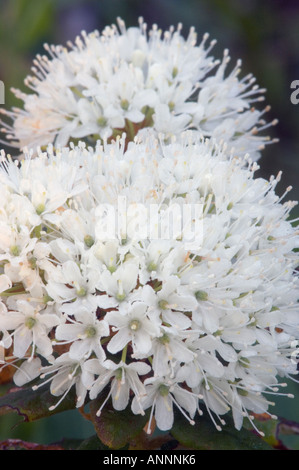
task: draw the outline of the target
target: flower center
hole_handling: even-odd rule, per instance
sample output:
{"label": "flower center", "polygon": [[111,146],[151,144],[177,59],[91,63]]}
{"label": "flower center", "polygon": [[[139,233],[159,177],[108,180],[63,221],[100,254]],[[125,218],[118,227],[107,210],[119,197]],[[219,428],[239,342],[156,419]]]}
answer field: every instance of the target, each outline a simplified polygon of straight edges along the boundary
{"label": "flower center", "polygon": [[14,256],[18,256],[20,254],[21,250],[19,246],[17,245],[12,245],[10,248],[10,253]]}
{"label": "flower center", "polygon": [[159,342],[165,345],[169,343],[170,341],[170,339],[168,335],[164,333],[161,337],[158,338]]}
{"label": "flower center", "polygon": [[249,392],[248,391],[243,389],[237,388],[237,393],[242,396],[247,396]]}
{"label": "flower center", "polygon": [[123,289],[122,282],[121,280],[118,280],[118,293],[116,294],[116,298],[118,301],[122,301],[126,298],[126,294]]}
{"label": "flower center", "polygon": [[208,300],[208,296],[207,292],[200,290],[196,292],[195,291],[195,296],[197,300],[203,301],[207,301]]}
{"label": "flower center", "polygon": [[30,268],[34,270],[36,268],[37,264],[37,258],[33,256],[32,257],[28,259],[28,260],[30,267]]}
{"label": "flower center", "polygon": [[158,270],[157,269],[157,264],[153,262],[150,262],[147,267],[147,269],[149,272],[154,271]]}
{"label": "flower center", "polygon": [[174,65],[172,72],[172,76],[174,79],[177,75],[179,71],[177,67],[175,66]]}
{"label": "flower center", "polygon": [[92,236],[90,235],[86,235],[84,238],[84,242],[87,247],[89,248],[93,246],[95,242]]}
{"label": "flower center", "polygon": [[98,118],[97,122],[100,128],[101,127],[105,127],[107,124],[107,119],[103,116],[102,116]]}
{"label": "flower center", "polygon": [[159,391],[160,395],[165,397],[166,396],[168,395],[169,391],[169,387],[167,385],[163,384],[162,383],[159,387]]}
{"label": "flower center", "polygon": [[86,296],[87,292],[87,290],[83,287],[79,287],[76,291],[76,293],[78,297],[82,297]]}
{"label": "flower center", "polygon": [[121,381],[122,379],[122,377],[123,373],[122,368],[120,368],[115,371],[115,376],[116,380]]}
{"label": "flower center", "polygon": [[172,101],[171,100],[168,104],[169,110],[172,112],[173,111],[175,107],[175,103]]}
{"label": "flower center", "polygon": [[47,294],[46,293],[43,297],[43,303],[47,304],[49,302],[53,301],[53,298],[51,297]]}
{"label": "flower center", "polygon": [[122,301],[126,298],[126,294],[124,293],[118,293],[117,295],[116,293],[116,298],[118,301]]}
{"label": "flower center", "polygon": [[40,215],[44,212],[45,208],[45,205],[43,203],[39,204],[36,208],[36,212],[39,216]]}
{"label": "flower center", "polygon": [[169,308],[169,305],[167,300],[161,300],[158,302],[158,306],[163,310],[165,310]]}
{"label": "flower center", "polygon": [[140,329],[141,325],[141,322],[138,320],[133,320],[131,321],[129,326],[132,331],[136,331]]}
{"label": "flower center", "polygon": [[73,376],[74,377],[78,376],[81,372],[82,371],[80,365],[77,363],[73,364],[70,368],[70,372],[69,377],[70,380]]}
{"label": "flower center", "polygon": [[25,325],[28,329],[32,329],[36,323],[36,319],[32,317],[27,317],[25,321]]}
{"label": "flower center", "polygon": [[90,325],[86,327],[85,332],[87,338],[92,338],[96,336],[97,332],[96,328],[92,325]]}
{"label": "flower center", "polygon": [[121,108],[125,111],[127,111],[129,107],[129,101],[126,99],[122,99],[120,104]]}

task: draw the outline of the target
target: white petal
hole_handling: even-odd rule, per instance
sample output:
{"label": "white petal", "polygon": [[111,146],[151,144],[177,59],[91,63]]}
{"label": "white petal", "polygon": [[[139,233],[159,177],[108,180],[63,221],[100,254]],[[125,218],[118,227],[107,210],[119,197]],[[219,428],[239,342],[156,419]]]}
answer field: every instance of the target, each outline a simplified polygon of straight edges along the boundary
{"label": "white petal", "polygon": [[78,338],[80,334],[84,333],[84,326],[80,324],[63,324],[58,326],[56,329],[55,336],[57,340],[67,340],[67,341],[79,339]]}
{"label": "white petal", "polygon": [[107,348],[110,353],[114,354],[120,351],[126,346],[129,341],[131,341],[131,336],[128,330],[124,328],[119,331],[112,338],[109,342]]}
{"label": "white petal", "polygon": [[107,309],[115,307],[118,305],[118,301],[113,297],[109,297],[109,296],[104,294],[104,295],[97,296],[97,302],[98,306],[104,309]]}
{"label": "white petal", "polygon": [[128,365],[128,367],[129,369],[134,371],[138,373],[140,375],[144,375],[150,372],[151,368],[149,365],[143,362],[133,362]]}
{"label": "white petal", "polygon": [[38,317],[38,321],[39,321],[44,324],[47,328],[51,328],[59,324],[61,320],[60,319],[57,315],[53,314],[51,314],[41,313]]}
{"label": "white petal", "polygon": [[90,341],[86,340],[79,340],[74,342],[73,342],[70,348],[69,353],[71,359],[78,360],[83,359],[86,354],[90,351]]}
{"label": "white petal", "polygon": [[191,325],[191,320],[184,313],[168,310],[164,311],[163,312],[163,319],[168,323],[169,323],[176,328],[181,329],[186,329],[190,327]]}
{"label": "white petal", "polygon": [[25,327],[24,326],[21,330],[17,331],[16,332],[14,336],[14,355],[18,357],[24,357],[29,347],[32,343],[32,331]]}
{"label": "white petal", "polygon": [[1,274],[0,277],[0,293],[9,289],[12,287],[12,283],[10,279],[7,275],[3,274]]}
{"label": "white petal", "polygon": [[149,335],[145,332],[141,330],[134,334],[134,335],[132,343],[133,343],[134,349],[134,353],[143,355],[149,353],[150,349],[151,349],[152,343]]}
{"label": "white petal", "polygon": [[45,334],[34,334],[34,341],[39,353],[43,355],[45,357],[49,357],[52,353],[53,349],[52,347],[52,343],[49,337]]}
{"label": "white petal", "polygon": [[[130,390],[129,386],[127,382],[123,384],[117,383],[113,388],[112,396],[113,404],[114,409],[118,410],[122,410],[125,409],[128,404],[129,400],[129,390]],[[116,379],[114,379],[113,384],[115,383]]]}
{"label": "white petal", "polygon": [[39,358],[35,358],[32,360],[28,360],[24,362],[16,372],[14,375],[13,379],[15,384],[20,387],[29,382],[35,378],[40,374],[41,366],[41,362]]}
{"label": "white petal", "polygon": [[195,414],[197,407],[197,400],[192,394],[187,391],[182,389],[178,386],[174,388],[173,394],[179,405],[186,410],[189,414],[191,418],[193,418]]}
{"label": "white petal", "polygon": [[174,419],[173,410],[173,404],[171,398],[168,396],[161,396],[159,393],[157,394],[156,403],[155,417],[157,424],[158,428],[162,431],[166,431],[172,428],[173,423]]}

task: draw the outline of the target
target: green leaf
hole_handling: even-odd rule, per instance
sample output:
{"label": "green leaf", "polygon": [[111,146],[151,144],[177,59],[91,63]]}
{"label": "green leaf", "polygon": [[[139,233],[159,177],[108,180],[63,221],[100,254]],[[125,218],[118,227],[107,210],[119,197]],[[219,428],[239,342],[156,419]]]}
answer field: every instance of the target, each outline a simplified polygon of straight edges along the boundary
{"label": "green leaf", "polygon": [[[32,442],[27,441],[22,439],[8,439],[0,442],[0,450],[81,450],[81,446],[81,445],[86,442],[78,439],[64,439],[58,442],[47,444],[43,444]],[[96,447],[90,447],[90,451],[91,450]],[[83,446],[82,450],[86,450]]]}
{"label": "green leaf", "polygon": [[136,437],[143,429],[148,419],[147,416],[135,415],[128,409],[121,411],[114,410],[111,403],[107,402],[100,416],[96,416],[96,413],[100,407],[103,401],[103,396],[101,396],[90,402],[90,416],[95,428],[97,434],[102,443],[106,446],[112,449],[120,449],[126,446],[130,440]]}
{"label": "green leaf", "polygon": [[185,449],[184,447],[180,446],[179,442],[173,438],[170,433],[164,433],[160,435],[156,436],[155,435],[150,435],[145,432],[141,432],[138,436],[130,440],[130,443],[128,449],[133,451],[140,450],[152,450],[156,451],[159,450],[168,451]]}
{"label": "green leaf", "polygon": [[[288,449],[284,442],[284,436],[299,436],[299,423],[279,416],[275,420],[265,413],[263,414],[254,414],[255,422],[259,430],[264,433],[264,440],[275,449],[284,450]],[[249,428],[249,424],[245,420],[245,427]]]}
{"label": "green leaf", "polygon": [[108,450],[108,447],[103,444],[97,435],[95,435],[86,439],[80,443],[76,450]]}
{"label": "green leaf", "polygon": [[33,392],[32,387],[10,392],[1,397],[0,398],[0,416],[15,411],[25,419],[23,420],[29,422],[53,415],[60,412],[76,408],[75,394],[71,391],[59,405],[54,410],[50,411],[49,409],[51,406],[55,406],[59,398],[52,395],[49,390],[48,386],[44,386]]}
{"label": "green leaf", "polygon": [[0,450],[54,450],[65,450],[64,448],[57,444],[41,445],[43,444],[34,443],[25,441],[18,439],[8,439],[8,440],[0,442]]}
{"label": "green leaf", "polygon": [[218,431],[208,417],[201,416],[192,427],[181,414],[175,413],[175,423],[171,431],[174,438],[178,440],[181,444],[190,449],[197,450],[273,450],[273,448],[260,437],[247,429],[243,429],[239,431],[235,429],[231,420],[226,420],[227,424],[223,427],[222,431]]}

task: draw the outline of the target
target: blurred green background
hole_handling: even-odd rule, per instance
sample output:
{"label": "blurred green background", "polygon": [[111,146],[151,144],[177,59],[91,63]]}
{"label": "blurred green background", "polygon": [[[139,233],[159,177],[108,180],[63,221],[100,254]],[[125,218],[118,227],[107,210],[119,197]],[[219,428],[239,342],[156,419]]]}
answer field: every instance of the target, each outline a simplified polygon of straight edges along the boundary
{"label": "blurred green background", "polygon": [[[271,136],[279,138],[279,143],[267,146],[260,161],[261,168],[258,174],[266,178],[283,170],[283,179],[276,191],[282,194],[287,186],[292,185],[294,189],[290,194],[291,199],[299,200],[299,105],[291,104],[291,82],[299,79],[299,0],[78,0],[0,0],[0,78],[5,85],[5,107],[9,109],[13,105],[21,106],[10,91],[10,86],[27,91],[23,83],[25,76],[30,73],[33,58],[38,53],[43,53],[43,43],[65,44],[69,40],[73,40],[83,29],[89,32],[95,29],[100,30],[108,24],[115,23],[117,15],[122,17],[128,26],[135,26],[139,16],[143,16],[149,26],[156,22],[161,29],[183,22],[183,34],[187,35],[190,27],[195,25],[199,38],[206,32],[218,41],[213,51],[215,57],[221,58],[224,47],[229,49],[233,65],[237,59],[242,58],[242,75],[253,73],[259,85],[267,89],[266,102],[272,108],[268,119],[278,118],[280,124],[271,130]],[[87,437],[93,434],[93,430],[89,423],[76,412],[67,412],[47,420],[15,427],[14,424],[21,418],[11,417],[0,417],[0,440],[15,437],[42,443],[47,443],[59,440],[63,437]],[[273,411],[280,415],[299,422],[299,385],[292,384],[292,393],[298,392],[294,401],[283,397]],[[293,212],[293,216],[299,216],[298,206]],[[7,148],[12,154],[14,150]],[[297,441],[294,446],[299,448]]]}

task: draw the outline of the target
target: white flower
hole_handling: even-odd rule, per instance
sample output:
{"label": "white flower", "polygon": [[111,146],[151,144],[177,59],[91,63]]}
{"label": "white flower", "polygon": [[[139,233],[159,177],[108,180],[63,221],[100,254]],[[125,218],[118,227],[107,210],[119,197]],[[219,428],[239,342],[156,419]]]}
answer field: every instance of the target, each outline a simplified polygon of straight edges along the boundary
{"label": "white flower", "polygon": [[[4,326],[5,325],[1,325],[1,329],[0,330],[1,334],[0,349],[0,362],[4,364],[5,364],[5,349],[9,349],[12,344],[12,337]],[[6,305],[2,302],[0,302],[0,318],[3,316],[7,315],[7,309]]]}
{"label": "white flower", "polygon": [[189,332],[185,330],[181,331],[173,327],[162,326],[161,329],[161,335],[153,340],[151,354],[153,358],[152,363],[152,367],[155,374],[159,376],[163,376],[168,374],[173,371],[175,365],[180,362],[183,364],[187,364],[191,361],[193,361],[195,355],[193,351],[186,342],[186,339],[189,338]]}
{"label": "white flower", "polygon": [[171,276],[162,283],[161,289],[157,292],[150,288],[145,288],[143,292],[143,300],[147,303],[151,310],[158,310],[159,314],[162,312],[162,317],[164,321],[174,327],[182,330],[191,327],[191,319],[189,319],[185,312],[192,312],[197,306],[197,302],[194,296],[190,295],[189,292],[184,292],[182,288],[180,288],[180,279],[176,276]]}
{"label": "white flower", "polygon": [[[224,423],[225,416],[231,409],[236,428],[241,429],[245,415],[251,421],[251,413],[268,411],[272,403],[267,397],[278,394],[286,379],[297,374],[296,344],[299,339],[298,288],[298,232],[288,217],[295,203],[283,201],[290,188],[280,198],[275,191],[281,175],[268,181],[254,176],[258,166],[249,159],[237,159],[226,147],[188,132],[166,144],[148,130],[146,138],[126,144],[125,138],[90,149],[83,144],[55,151],[51,148],[38,158],[20,161],[18,168],[9,160],[2,164],[0,190],[4,201],[0,213],[0,224],[3,229],[0,236],[0,323],[3,366],[10,363],[5,357],[7,348],[13,348],[14,362],[23,360],[16,373],[16,385],[39,377],[49,384],[51,393],[60,397],[56,407],[73,388],[80,407],[87,397],[97,399],[107,385],[107,394],[99,409],[99,414],[111,396],[114,409],[123,410],[130,402],[134,413],[143,413],[150,407],[161,430],[171,429],[173,422],[173,403],[191,423],[204,406],[218,430]],[[39,215],[33,209],[31,186],[41,178],[45,187],[48,173],[52,181],[56,174],[57,185],[65,196],[47,212]],[[195,216],[200,228],[190,222],[189,228],[194,229],[192,244],[185,226],[172,232],[177,221],[182,222],[181,212],[171,219],[170,209],[174,204],[179,211],[198,205],[202,208]],[[15,214],[10,211],[10,207],[19,207]],[[39,369],[39,359],[44,367]],[[12,243],[19,248],[11,249]]]}
{"label": "white flower", "polygon": [[227,68],[230,58],[226,49],[222,61],[216,60],[209,54],[216,41],[207,45],[208,33],[198,45],[196,31],[191,27],[188,37],[184,39],[180,27],[163,32],[154,25],[147,33],[145,25],[141,19],[139,27],[126,28],[123,21],[119,19],[117,26],[106,27],[101,34],[97,31],[87,34],[83,32],[69,48],[45,45],[47,55],[38,55],[34,61],[34,76],[28,76],[25,82],[33,93],[27,94],[15,89],[14,94],[24,102],[24,109],[15,108],[13,112],[7,111],[8,117],[12,119],[12,124],[2,123],[11,143],[19,148],[45,146],[51,143],[63,146],[73,139],[85,139],[90,142],[117,136],[121,131],[126,130],[128,140],[133,140],[138,131],[151,127],[158,133],[162,132],[166,139],[190,128],[206,136],[225,141],[239,156],[250,152],[253,159],[259,159],[261,149],[270,141],[262,132],[277,121],[264,125],[264,115],[270,107],[260,110],[254,106],[264,99],[264,89],[259,88],[251,74],[239,79],[241,61],[228,73]]}
{"label": "white flower", "polygon": [[6,260],[13,264],[15,260],[18,265],[22,260],[26,258],[28,253],[32,251],[37,240],[36,238],[30,238],[30,233],[26,227],[17,227],[13,224],[5,223],[0,224],[1,235],[0,236],[0,260]]}
{"label": "white flower", "polygon": [[[28,349],[31,345],[37,349],[43,356],[48,357],[52,352],[52,346],[51,341],[48,335],[49,331],[55,326],[59,324],[59,317],[50,310],[41,311],[39,306],[32,305],[31,303],[24,300],[18,300],[17,303],[18,310],[1,313],[0,320],[1,330],[13,331],[14,345],[14,355],[20,358],[24,357]],[[34,349],[32,349],[32,358],[34,353]]]}
{"label": "white flower", "polygon": [[100,360],[104,360],[106,356],[102,346],[101,345],[101,338],[109,335],[109,328],[106,320],[97,320],[96,312],[93,310],[91,304],[85,307],[77,308],[74,314],[76,320],[67,319],[70,323],[59,324],[56,330],[55,336],[59,344],[71,343],[69,354],[70,358],[79,360],[90,356],[93,351]]}
{"label": "white flower", "polygon": [[[65,163],[59,163],[59,171],[55,163],[61,160],[59,151],[54,156],[52,147],[49,145],[47,149],[47,153],[38,152],[39,159],[31,159],[32,152],[26,151],[24,158],[20,167],[9,157],[6,159],[2,154],[0,169],[0,182],[14,193],[11,197],[10,206],[10,211],[15,212],[10,216],[15,218],[19,224],[26,217],[25,221],[21,224],[28,225],[30,223],[38,226],[41,222],[50,220],[50,214],[57,210],[73,195],[81,192],[87,187],[80,177],[80,169],[78,161],[73,160],[72,168],[70,169],[66,158],[64,158]],[[43,170],[46,164],[48,168],[46,175]]]}
{"label": "white flower", "polygon": [[96,280],[90,271],[89,275],[85,275],[74,261],[68,260],[63,263],[60,269],[56,269],[56,275],[51,272],[47,285],[47,289],[48,295],[54,299],[57,303],[61,303],[73,300],[75,301],[75,307],[91,299],[93,294],[95,291],[95,284]]}
{"label": "white flower", "polygon": [[50,382],[50,390],[52,395],[57,396],[61,396],[57,403],[49,408],[51,410],[55,409],[60,404],[71,389],[75,385],[77,399],[76,406],[79,407],[83,405],[87,394],[87,389],[91,384],[94,376],[84,369],[84,360],[77,361],[69,357],[68,353],[64,353],[57,358],[51,365],[42,367],[41,371],[42,373],[40,377],[44,379],[47,375],[52,374],[49,378],[44,381],[39,385],[33,385],[33,390],[37,389],[45,384]]}
{"label": "white flower", "polygon": [[208,377],[212,376],[216,378],[223,377],[225,372],[225,368],[221,361],[217,357],[213,352],[207,352],[202,348],[198,346],[196,341],[191,341],[190,349],[193,351],[193,356],[192,360],[186,361],[184,365],[179,369],[177,373],[177,377],[180,381],[185,382],[191,389],[195,389],[197,387],[202,384],[208,384]]}
{"label": "white flower", "polygon": [[132,403],[132,411],[136,414],[140,414],[140,408],[141,406],[144,410],[151,407],[151,413],[148,425],[148,431],[150,434],[150,430],[152,418],[154,416],[156,420],[158,428],[163,431],[171,429],[174,422],[173,405],[176,405],[186,418],[189,420],[190,424],[194,424],[193,418],[195,414],[197,405],[196,397],[190,392],[182,388],[175,380],[171,380],[167,377],[158,377],[145,380],[145,387],[146,393],[145,397],[141,398],[140,404],[135,397]]}
{"label": "white flower", "polygon": [[134,290],[137,284],[138,269],[138,265],[128,262],[118,267],[112,274],[110,270],[105,269],[99,281],[98,287],[104,294],[99,297],[99,306],[103,308],[115,307],[120,304],[125,300],[132,290]]}
{"label": "white flower", "polygon": [[113,326],[113,331],[117,331],[110,341],[107,347],[109,352],[114,353],[123,350],[128,343],[131,342],[133,349],[134,355],[140,355],[145,356],[150,351],[152,344],[152,338],[160,335],[159,323],[154,323],[152,318],[147,313],[147,306],[141,302],[136,302],[131,305],[127,304],[119,309],[119,312],[108,312],[105,317],[109,324]]}
{"label": "white flower", "polygon": [[[90,390],[90,397],[95,399],[111,380],[110,391],[103,403],[97,412],[97,416],[100,416],[102,409],[111,395],[112,397],[113,407],[118,410],[122,410],[126,408],[129,402],[129,393],[131,389],[133,391],[137,401],[139,401],[145,394],[145,388],[138,375],[144,375],[150,372],[150,366],[141,362],[133,362],[129,364],[126,364],[122,361],[117,364],[107,359],[102,365],[97,359],[91,359],[85,363],[84,368],[90,373],[98,376],[91,385]],[[138,409],[142,414],[143,412],[142,408]]]}

